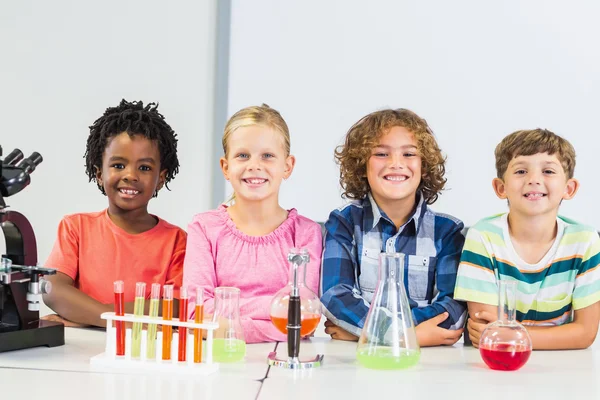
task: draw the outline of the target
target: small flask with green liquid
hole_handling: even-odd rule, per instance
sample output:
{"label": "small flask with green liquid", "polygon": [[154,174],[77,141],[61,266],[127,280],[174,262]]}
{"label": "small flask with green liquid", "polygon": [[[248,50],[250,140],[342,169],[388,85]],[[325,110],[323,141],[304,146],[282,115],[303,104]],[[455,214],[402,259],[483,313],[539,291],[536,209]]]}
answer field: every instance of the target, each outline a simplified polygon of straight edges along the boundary
{"label": "small flask with green liquid", "polygon": [[401,369],[416,365],[420,357],[420,349],[404,284],[405,255],[401,253],[381,253],[379,261],[379,276],[377,285],[357,347],[357,360],[365,367],[375,369]]}
{"label": "small flask with green liquid", "polygon": [[[156,357],[156,346],[157,328],[157,324],[148,324],[147,333],[146,356],[147,360],[154,360]],[[149,306],[149,317],[157,318],[159,309],[160,295],[161,286],[158,282],[151,285],[151,294]]]}
{"label": "small flask with green liquid", "polygon": [[214,332],[213,345],[213,357],[214,361],[223,363],[230,362],[237,362],[244,359],[246,351],[246,344],[241,323],[240,316],[239,300],[240,296],[240,289],[233,287],[217,287],[215,290],[215,310],[213,316],[213,322],[218,322],[219,326]]}
{"label": "small flask with green liquid", "polygon": [[[132,339],[131,356],[134,360],[140,358],[141,348],[141,344],[142,322],[134,322],[132,328]],[[143,316],[144,314],[145,293],[146,289],[146,283],[142,282],[136,282],[136,288],[134,304],[134,316]]]}

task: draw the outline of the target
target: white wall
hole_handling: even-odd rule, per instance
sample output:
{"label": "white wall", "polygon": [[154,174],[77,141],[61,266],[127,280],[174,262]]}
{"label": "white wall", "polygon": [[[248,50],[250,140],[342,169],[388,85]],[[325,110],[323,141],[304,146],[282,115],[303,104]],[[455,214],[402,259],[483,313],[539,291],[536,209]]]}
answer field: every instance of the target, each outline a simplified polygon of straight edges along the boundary
{"label": "white wall", "polygon": [[491,181],[495,175],[493,150],[503,136],[515,130],[542,127],[552,130],[571,141],[578,152],[576,174],[583,186],[575,199],[562,205],[561,213],[600,227],[600,212],[595,211],[600,193],[596,171],[599,142],[597,123],[600,89],[600,53],[598,49],[600,4],[595,1],[462,1],[323,1],[233,0],[232,7],[229,100],[229,115],[245,106],[264,102],[280,110],[290,126],[292,137],[292,151],[297,157],[297,168],[292,178],[283,185],[281,203],[317,220],[325,220],[330,210],[343,203],[339,196],[338,170],[333,161],[333,151],[351,125],[368,112],[385,107],[413,109],[430,123],[448,160],[447,169],[448,189],[434,206],[436,210],[453,214],[470,224],[485,216],[505,210],[506,205],[492,194]]}
{"label": "white wall", "polygon": [[0,112],[2,116],[0,127],[0,142],[6,155],[16,146],[28,155],[35,150],[43,155],[44,161],[33,174],[31,185],[20,193],[7,199],[14,209],[23,213],[30,219],[37,235],[39,260],[44,263],[55,240],[57,225],[64,214],[97,211],[107,207],[107,201],[93,183],[87,183],[83,156],[90,125],[110,106],[116,106],[122,99],[160,102],[159,110],[178,134],[179,146],[180,173],[170,185],[172,192],[162,190],[158,198],[150,201],[150,211],[185,229],[193,214],[210,209],[211,178],[213,171],[212,152],[214,97],[216,1],[105,0],[96,2],[58,0],[38,1],[4,2],[0,14]]}

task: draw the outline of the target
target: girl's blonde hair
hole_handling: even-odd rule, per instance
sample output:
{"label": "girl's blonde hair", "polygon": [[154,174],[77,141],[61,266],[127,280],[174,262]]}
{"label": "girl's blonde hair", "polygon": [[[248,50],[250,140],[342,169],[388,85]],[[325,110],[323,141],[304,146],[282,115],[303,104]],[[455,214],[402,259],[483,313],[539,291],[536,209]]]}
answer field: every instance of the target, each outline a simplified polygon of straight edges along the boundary
{"label": "girl's blonde hair", "polygon": [[291,144],[289,130],[285,121],[279,112],[265,104],[259,106],[252,106],[244,108],[235,113],[228,121],[225,127],[222,142],[225,158],[228,158],[228,144],[231,134],[240,128],[257,125],[263,125],[272,128],[281,133],[284,140],[284,146],[287,158],[290,154]]}

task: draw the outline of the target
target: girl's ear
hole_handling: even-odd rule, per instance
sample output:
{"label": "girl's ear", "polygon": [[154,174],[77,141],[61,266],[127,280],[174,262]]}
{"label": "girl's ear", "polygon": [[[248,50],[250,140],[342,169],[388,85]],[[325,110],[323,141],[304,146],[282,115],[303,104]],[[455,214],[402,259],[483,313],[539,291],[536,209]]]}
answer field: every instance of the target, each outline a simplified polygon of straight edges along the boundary
{"label": "girl's ear", "polygon": [[501,199],[507,199],[506,191],[505,189],[505,185],[502,179],[497,178],[493,178],[492,185],[497,196]]}
{"label": "girl's ear", "polygon": [[580,185],[579,181],[573,178],[572,178],[567,181],[565,192],[563,195],[563,199],[568,200],[572,199],[575,195],[579,189]]}
{"label": "girl's ear", "polygon": [[221,157],[220,160],[220,166],[224,175],[225,179],[229,181],[228,170],[228,162],[226,158],[225,157]]}
{"label": "girl's ear", "polygon": [[295,166],[296,158],[292,155],[291,155],[287,157],[285,162],[284,179],[288,179],[289,177],[292,173]]}

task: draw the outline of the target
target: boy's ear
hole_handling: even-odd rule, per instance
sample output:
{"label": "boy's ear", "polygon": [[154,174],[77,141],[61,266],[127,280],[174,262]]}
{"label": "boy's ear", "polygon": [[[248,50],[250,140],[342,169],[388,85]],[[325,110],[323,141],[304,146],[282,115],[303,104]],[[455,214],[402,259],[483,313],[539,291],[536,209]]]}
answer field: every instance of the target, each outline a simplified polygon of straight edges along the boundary
{"label": "boy's ear", "polygon": [[567,181],[567,183],[563,197],[564,200],[569,200],[573,198],[577,192],[580,186],[579,180],[572,178]]}
{"label": "boy's ear", "polygon": [[101,168],[97,166],[94,166],[95,172],[95,178],[99,186],[103,186],[102,173]]}
{"label": "boy's ear", "polygon": [[161,171],[160,170],[158,181],[158,183],[156,187],[156,191],[159,191],[164,185],[166,181],[166,176],[168,171],[169,170],[165,169]]}
{"label": "boy's ear", "polygon": [[505,185],[502,179],[498,178],[494,178],[492,182],[492,185],[497,196],[501,199],[507,199],[506,191],[505,189]]}
{"label": "boy's ear", "polygon": [[220,160],[220,166],[224,175],[225,179],[229,181],[228,170],[228,162],[226,158],[225,157],[221,157]]}
{"label": "boy's ear", "polygon": [[292,155],[291,155],[286,158],[285,164],[284,179],[288,179],[291,174],[292,173],[295,166],[296,158]]}

